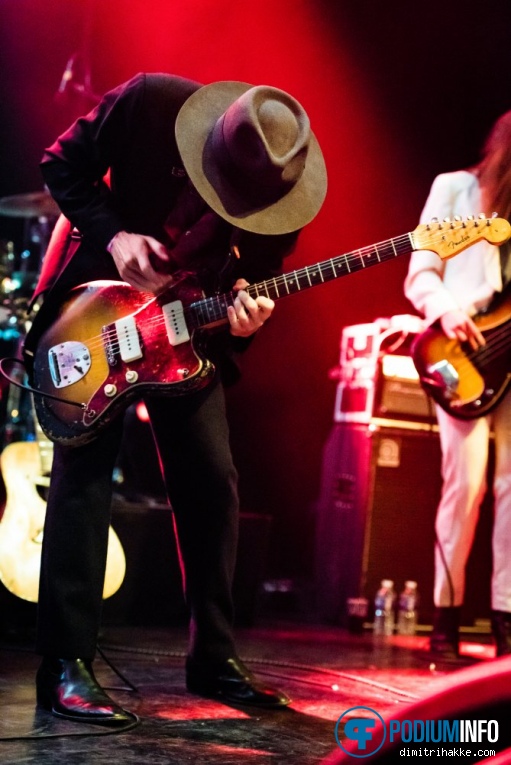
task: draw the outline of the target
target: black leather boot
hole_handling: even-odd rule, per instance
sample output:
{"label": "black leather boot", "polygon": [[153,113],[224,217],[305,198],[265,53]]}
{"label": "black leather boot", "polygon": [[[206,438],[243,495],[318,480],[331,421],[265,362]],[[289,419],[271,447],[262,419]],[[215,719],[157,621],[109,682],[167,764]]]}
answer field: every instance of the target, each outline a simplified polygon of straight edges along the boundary
{"label": "black leather boot", "polygon": [[511,654],[511,613],[503,611],[499,611],[493,610],[491,613],[491,622],[492,634],[495,642],[496,650],[496,656],[498,657]]}
{"label": "black leather boot", "polygon": [[283,692],[267,686],[257,679],[238,657],[232,657],[219,664],[202,663],[188,656],[186,664],[186,684],[189,691],[198,695],[210,698],[217,698],[228,703],[240,704],[265,708],[284,708],[292,701]]}
{"label": "black leather boot", "polygon": [[433,622],[433,628],[430,641],[430,653],[437,658],[450,660],[459,658],[459,628],[461,607],[435,607]]}
{"label": "black leather boot", "polygon": [[113,701],[99,685],[94,675],[90,661],[79,659],[57,659],[44,657],[38,670],[36,678],[37,702],[41,707],[51,712],[54,716],[74,721],[110,725],[124,725],[129,722],[133,722],[136,718]]}

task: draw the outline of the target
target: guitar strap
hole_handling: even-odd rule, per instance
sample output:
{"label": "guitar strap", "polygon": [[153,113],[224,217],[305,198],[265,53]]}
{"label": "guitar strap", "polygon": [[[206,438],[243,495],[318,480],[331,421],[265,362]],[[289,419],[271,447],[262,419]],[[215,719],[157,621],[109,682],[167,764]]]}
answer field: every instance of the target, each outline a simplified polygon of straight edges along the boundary
{"label": "guitar strap", "polygon": [[[66,281],[61,278],[70,268],[73,257],[81,243],[81,238],[77,233],[73,234],[70,228],[69,233],[64,236],[57,249],[57,257],[62,266],[59,278],[51,286],[47,285],[41,276],[36,290],[29,306],[28,316],[30,323],[30,327],[24,339],[22,352],[29,376],[31,379],[32,367],[32,361],[39,337],[55,318],[59,307],[59,298],[68,290],[61,284]],[[47,251],[48,261],[54,253]]]}

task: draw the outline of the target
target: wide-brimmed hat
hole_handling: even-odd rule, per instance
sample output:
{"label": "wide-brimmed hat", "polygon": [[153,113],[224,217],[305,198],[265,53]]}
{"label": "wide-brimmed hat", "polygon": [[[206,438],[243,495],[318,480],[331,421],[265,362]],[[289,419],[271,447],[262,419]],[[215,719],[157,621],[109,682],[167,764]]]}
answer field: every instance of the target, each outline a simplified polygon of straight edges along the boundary
{"label": "wide-brimmed hat", "polygon": [[203,86],[193,93],[180,109],[176,123],[176,140],[186,172],[200,195],[216,213],[239,228],[263,234],[282,234],[294,231],[309,223],[319,211],[326,195],[327,177],[324,159],[318,143],[310,128],[309,117],[297,100],[282,90],[268,86],[253,86],[243,82],[224,81]]}

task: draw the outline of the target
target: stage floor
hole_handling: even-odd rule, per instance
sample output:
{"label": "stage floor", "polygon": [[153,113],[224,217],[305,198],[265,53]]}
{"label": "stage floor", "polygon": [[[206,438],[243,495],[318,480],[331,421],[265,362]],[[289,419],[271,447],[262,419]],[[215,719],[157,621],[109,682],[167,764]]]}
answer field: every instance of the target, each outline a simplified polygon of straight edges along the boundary
{"label": "stage floor", "polygon": [[229,706],[189,694],[184,687],[184,667],[187,639],[186,628],[106,627],[101,637],[101,650],[129,684],[117,676],[101,656],[94,665],[99,680],[117,701],[138,715],[140,723],[128,732],[114,733],[103,727],[76,724],[59,720],[35,708],[34,677],[39,660],[32,652],[31,637],[11,635],[0,637],[0,762],[4,765],[70,765],[118,765],[168,765],[237,765],[251,762],[263,765],[315,765],[339,749],[334,733],[337,719],[353,706],[366,706],[384,715],[431,695],[448,678],[454,683],[465,665],[491,663],[494,653],[489,634],[482,632],[462,636],[465,662],[432,666],[427,653],[428,639],[426,630],[413,638],[394,637],[376,644],[369,630],[355,636],[340,628],[273,620],[269,624],[237,630],[240,655],[262,679],[285,690],[294,699],[290,707],[276,712]]}

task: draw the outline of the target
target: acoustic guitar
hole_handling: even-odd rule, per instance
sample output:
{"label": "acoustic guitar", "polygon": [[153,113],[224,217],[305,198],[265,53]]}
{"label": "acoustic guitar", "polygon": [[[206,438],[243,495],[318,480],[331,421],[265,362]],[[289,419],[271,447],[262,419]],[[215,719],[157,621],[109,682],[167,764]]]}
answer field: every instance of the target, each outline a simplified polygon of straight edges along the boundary
{"label": "acoustic guitar", "polygon": [[472,348],[469,343],[447,338],[439,323],[435,323],[418,336],[412,345],[411,352],[423,388],[441,408],[455,418],[469,420],[489,413],[496,407],[509,388],[511,381],[511,284],[505,291],[497,296],[485,311],[476,315],[473,319],[485,339],[486,344],[476,349]]}
{"label": "acoustic guitar", "polygon": [[[190,275],[184,275],[160,296],[145,294],[123,282],[91,281],[72,290],[59,308],[55,319],[41,335],[33,354],[33,386],[41,395],[35,395],[35,406],[40,424],[49,439],[71,445],[88,442],[134,399],[151,390],[171,395],[184,395],[208,385],[214,373],[214,366],[201,351],[201,339],[204,330],[227,322],[227,308],[234,303],[235,292],[205,298]],[[263,295],[275,300],[379,264],[418,249],[432,250],[442,259],[449,258],[481,239],[500,245],[510,237],[510,225],[505,219],[482,217],[420,224],[413,232],[311,265],[250,286],[246,290],[253,297]]]}
{"label": "acoustic guitar", "polygon": [[[0,580],[9,591],[19,598],[37,603],[43,532],[46,509],[46,502],[41,494],[48,485],[54,445],[44,437],[44,433],[36,425],[37,441],[17,441],[6,446],[0,456],[0,467],[6,490],[6,503],[0,523]],[[114,530],[110,527],[103,598],[108,598],[118,590],[124,579],[126,568],[125,555],[119,539]]]}

